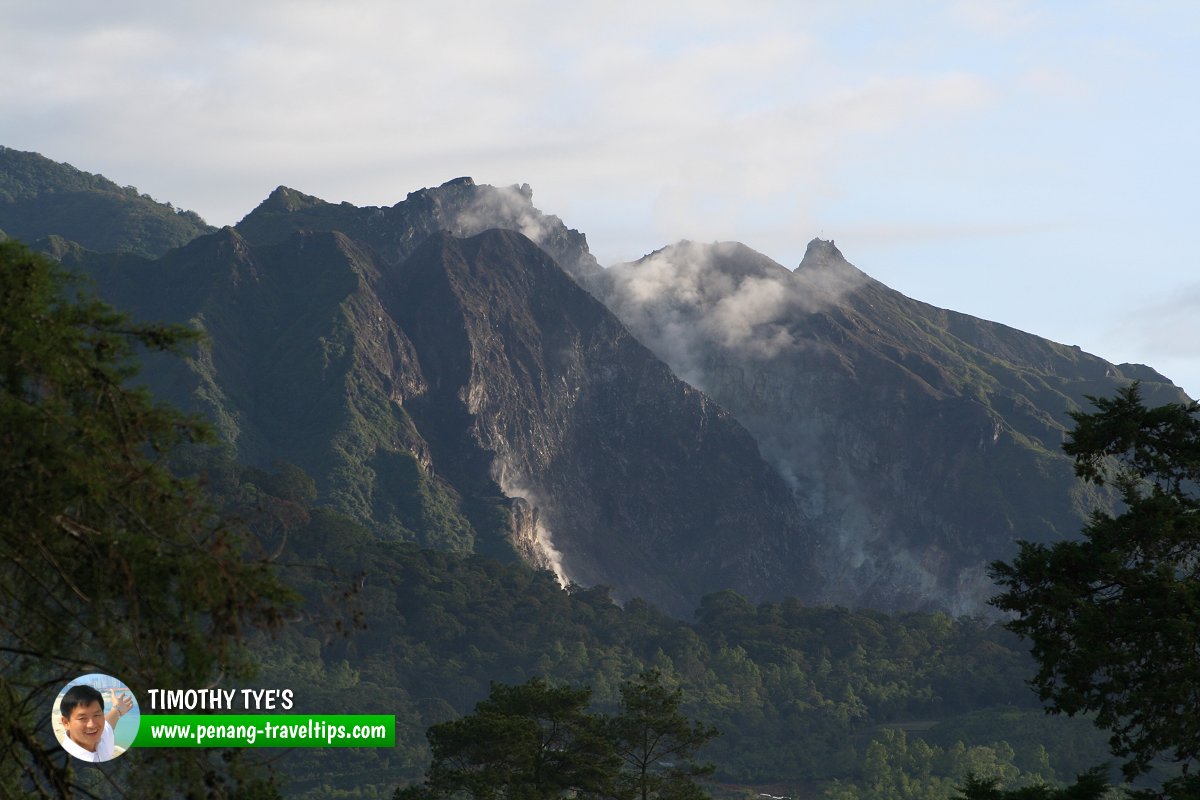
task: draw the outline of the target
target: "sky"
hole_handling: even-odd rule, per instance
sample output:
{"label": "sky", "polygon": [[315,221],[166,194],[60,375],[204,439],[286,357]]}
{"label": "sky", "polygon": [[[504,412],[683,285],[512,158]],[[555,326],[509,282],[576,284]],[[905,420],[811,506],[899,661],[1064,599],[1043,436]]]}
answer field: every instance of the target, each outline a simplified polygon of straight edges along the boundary
{"label": "sky", "polygon": [[1192,2],[1023,2],[1019,0],[791,2],[484,2],[363,0],[105,0],[0,1],[0,144],[45,155],[197,212],[215,225],[234,224],[279,185],[355,205],[392,205],[417,189],[468,174],[480,183],[532,185],[535,205],[583,232],[602,265],[631,260],[677,240],[739,240],[793,269],[813,236],[834,240],[847,259],[875,278],[919,300],[1000,322],[1121,362],[1146,362],[1200,398],[1200,267],[1191,235],[1200,215],[1200,4]]}

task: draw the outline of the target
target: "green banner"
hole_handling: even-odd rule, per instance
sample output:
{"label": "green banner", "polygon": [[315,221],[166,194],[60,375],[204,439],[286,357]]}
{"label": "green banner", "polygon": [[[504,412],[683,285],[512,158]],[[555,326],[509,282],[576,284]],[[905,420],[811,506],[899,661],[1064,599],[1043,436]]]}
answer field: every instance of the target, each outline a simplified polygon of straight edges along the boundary
{"label": "green banner", "polygon": [[210,747],[219,748],[272,747],[287,748],[308,747],[395,747],[395,717],[391,715],[319,715],[277,714],[173,715],[143,715],[132,747]]}

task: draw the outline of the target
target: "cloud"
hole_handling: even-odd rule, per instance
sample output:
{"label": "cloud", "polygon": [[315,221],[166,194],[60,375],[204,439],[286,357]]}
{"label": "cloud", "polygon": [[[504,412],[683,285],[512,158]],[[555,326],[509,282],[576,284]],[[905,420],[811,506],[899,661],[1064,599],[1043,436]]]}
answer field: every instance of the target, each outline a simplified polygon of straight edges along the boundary
{"label": "cloud", "polygon": [[685,241],[656,252],[639,261],[610,268],[604,301],[635,335],[672,368],[681,378],[706,391],[714,391],[711,359],[764,361],[809,345],[794,337],[791,327],[797,316],[827,309],[867,279],[862,273],[845,263],[794,273],[743,245],[731,242],[707,244]]}
{"label": "cloud", "polygon": [[474,193],[471,204],[456,215],[455,223],[465,236],[474,235],[490,228],[499,227],[518,231],[534,242],[544,246],[558,219],[543,214],[531,204],[531,188],[527,185],[502,187],[482,187]]}
{"label": "cloud", "polygon": [[951,6],[950,13],[951,18],[970,30],[994,36],[1009,36],[1029,30],[1039,22],[1041,15],[1030,8],[1028,3],[1023,0],[960,0]]}
{"label": "cloud", "polygon": [[[215,224],[235,223],[281,183],[335,202],[390,206],[413,190],[465,174],[491,185],[530,184],[542,206],[584,233],[601,263],[623,262],[678,239],[746,241],[793,267],[812,235],[844,238],[858,228],[882,245],[957,240],[957,246],[920,254],[929,274],[961,270],[970,224],[977,224],[980,260],[1002,262],[1012,284],[1035,283],[1046,260],[1095,287],[1094,255],[1120,251],[1124,232],[1163,218],[1162,249],[1188,253],[1186,208],[1197,176],[1185,150],[1196,125],[1186,95],[1196,53],[1179,22],[1191,9],[1105,6],[1083,16],[1042,4],[978,2],[924,7],[888,2],[861,8],[766,2],[561,3],[387,2],[383,0],[172,3],[126,0],[35,3],[2,0],[0,37],[0,144],[41,153],[198,212]],[[1074,223],[1069,234],[1031,242],[1012,233],[1062,217],[1065,208]],[[979,294],[995,294],[982,272],[939,304],[969,308]],[[1171,262],[1162,258],[1142,280],[1164,285]],[[998,318],[1020,324],[1027,304],[1015,299]],[[1125,293],[1116,285],[1100,314],[1111,316]]]}
{"label": "cloud", "polygon": [[1196,335],[1196,320],[1200,318],[1200,282],[1180,287],[1171,297],[1162,297],[1142,303],[1127,313],[1119,323],[1110,329],[1110,336],[1115,340],[1121,340],[1143,349],[1156,351],[1168,355],[1200,358],[1200,340]]}
{"label": "cloud", "polygon": [[829,184],[829,163],[848,135],[892,128],[969,110],[987,97],[986,87],[965,73],[829,76],[829,55],[801,13],[765,3],[754,16],[722,3],[582,5],[395,4],[371,0],[343,3],[270,1],[247,6],[226,2],[183,7],[137,2],[55,4],[55,11],[18,8],[0,33],[0,68],[24,78],[0,86],[0,141],[98,172],[200,212],[217,224],[236,221],[280,182],[334,201],[391,205],[413,189],[465,174],[496,185],[529,182],[544,196],[593,194],[657,208],[657,233],[663,237],[734,237],[756,218],[754,204],[785,208],[799,222],[809,207],[795,187]]}

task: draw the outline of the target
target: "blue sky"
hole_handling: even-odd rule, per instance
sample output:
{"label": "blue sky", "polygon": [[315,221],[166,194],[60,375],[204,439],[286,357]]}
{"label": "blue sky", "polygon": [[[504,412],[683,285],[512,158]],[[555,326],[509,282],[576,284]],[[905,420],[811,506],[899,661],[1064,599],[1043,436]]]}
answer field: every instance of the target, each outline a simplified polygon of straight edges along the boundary
{"label": "blue sky", "polygon": [[199,212],[214,224],[233,224],[280,183],[335,201],[391,205],[415,189],[462,175],[493,184],[530,183],[538,206],[584,232],[602,264],[631,259],[680,239],[739,240],[793,268],[813,236],[833,238],[848,259],[873,276],[917,299],[1012,325],[1117,361],[1149,363],[1200,397],[1200,268],[1193,239],[1200,187],[1200,102],[1200,5],[1189,2],[724,2],[434,3],[373,0],[174,3],[0,0],[1,145],[37,151]]}

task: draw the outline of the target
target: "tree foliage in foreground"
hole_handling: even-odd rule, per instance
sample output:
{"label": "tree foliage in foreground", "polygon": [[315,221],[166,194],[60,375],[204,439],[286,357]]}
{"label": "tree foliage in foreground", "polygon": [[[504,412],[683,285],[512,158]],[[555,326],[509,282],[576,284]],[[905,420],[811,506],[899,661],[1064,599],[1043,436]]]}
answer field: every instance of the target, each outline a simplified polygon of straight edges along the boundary
{"label": "tree foliage in foreground", "polygon": [[1023,542],[1013,564],[995,563],[992,571],[1005,591],[992,600],[995,606],[1018,615],[1009,628],[1030,641],[1039,670],[1031,683],[1053,713],[1094,713],[1096,725],[1109,731],[1113,753],[1128,760],[1122,768],[1128,778],[1147,772],[1156,759],[1166,758],[1180,765],[1185,777],[1174,790],[1200,792],[1200,786],[1185,776],[1200,758],[1200,465],[1200,405],[1194,402],[1146,408],[1135,383],[1111,399],[1092,399],[1096,412],[1073,414],[1076,425],[1063,449],[1075,458],[1077,475],[1095,484],[1112,484],[1121,492],[1124,508],[1118,515],[1095,511],[1080,540],[1046,545]]}
{"label": "tree foliage in foreground", "polygon": [[591,690],[552,686],[537,678],[521,686],[493,685],[490,696],[478,704],[474,714],[431,727],[428,736],[434,756],[427,784],[443,797],[460,790],[475,798],[553,798],[568,795],[580,797],[606,797],[610,792],[616,758],[604,737],[601,721],[586,712]]}
{"label": "tree foliage in foreground", "polygon": [[697,764],[693,760],[700,749],[720,734],[715,727],[690,720],[681,713],[682,689],[665,686],[661,672],[650,671],[620,686],[621,711],[609,724],[612,742],[623,763],[623,769],[617,779],[620,796],[642,800],[665,798],[679,799],[704,797],[697,781],[712,774],[714,767],[709,764]]}
{"label": "tree foliage in foreground", "polygon": [[275,627],[290,598],[265,561],[248,558],[247,543],[215,515],[197,486],[172,476],[163,459],[177,445],[208,440],[207,428],[128,386],[136,373],[135,348],[176,351],[194,338],[186,329],[137,324],[80,290],[56,264],[13,242],[0,243],[0,538],[0,796],[86,797],[115,792],[124,797],[184,795],[189,797],[230,796],[227,767],[189,751],[160,751],[123,762],[119,786],[92,769],[76,769],[57,743],[48,723],[54,696],[67,681],[89,671],[112,674],[134,687],[199,687],[247,672],[250,663],[239,643],[247,630]]}
{"label": "tree foliage in foreground", "polygon": [[493,685],[489,697],[478,704],[473,714],[432,726],[428,732],[433,756],[425,784],[396,792],[397,800],[428,800],[463,793],[476,800],[547,800],[564,797],[615,800],[700,800],[708,796],[696,782],[711,772],[711,767],[696,765],[691,760],[699,748],[718,735],[715,729],[688,720],[680,713],[681,693],[664,686],[659,672],[651,671],[623,684],[621,712],[611,718],[588,712],[591,689],[553,686],[537,677],[520,686]]}

